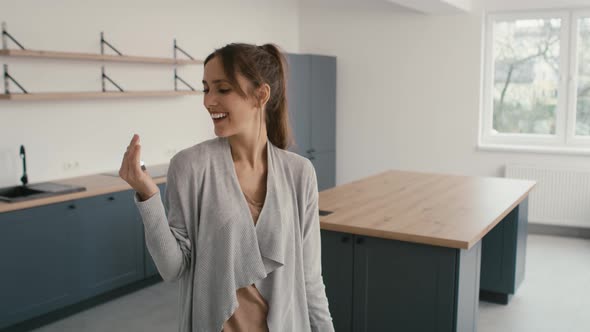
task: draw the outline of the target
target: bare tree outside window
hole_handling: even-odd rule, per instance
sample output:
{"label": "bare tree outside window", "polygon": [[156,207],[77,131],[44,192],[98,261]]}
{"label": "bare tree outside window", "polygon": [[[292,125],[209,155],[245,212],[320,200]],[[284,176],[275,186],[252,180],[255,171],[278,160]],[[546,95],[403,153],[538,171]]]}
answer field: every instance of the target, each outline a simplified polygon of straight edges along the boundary
{"label": "bare tree outside window", "polygon": [[[493,130],[497,133],[526,134],[542,134],[555,135],[559,83],[560,39],[561,19],[557,18],[547,19],[527,19],[507,21],[496,21],[493,25],[493,50],[494,72],[493,105]],[[584,99],[584,105],[588,105],[589,99]],[[588,114],[588,107],[585,106],[586,114]],[[590,86],[590,79],[585,86]]]}
{"label": "bare tree outside window", "polygon": [[578,67],[578,81],[577,94],[576,117],[576,135],[583,136],[590,136],[590,18],[582,18],[578,20],[577,57]]}

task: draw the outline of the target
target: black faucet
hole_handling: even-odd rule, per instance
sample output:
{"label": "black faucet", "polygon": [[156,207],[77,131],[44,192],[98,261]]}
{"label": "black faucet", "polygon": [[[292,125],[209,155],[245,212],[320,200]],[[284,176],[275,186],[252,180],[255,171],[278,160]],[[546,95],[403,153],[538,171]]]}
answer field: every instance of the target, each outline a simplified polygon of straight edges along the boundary
{"label": "black faucet", "polygon": [[23,176],[21,177],[21,181],[23,184],[23,186],[26,186],[28,182],[28,178],[26,172],[26,160],[25,149],[24,145],[21,145],[20,148],[20,157],[22,158],[23,166]]}

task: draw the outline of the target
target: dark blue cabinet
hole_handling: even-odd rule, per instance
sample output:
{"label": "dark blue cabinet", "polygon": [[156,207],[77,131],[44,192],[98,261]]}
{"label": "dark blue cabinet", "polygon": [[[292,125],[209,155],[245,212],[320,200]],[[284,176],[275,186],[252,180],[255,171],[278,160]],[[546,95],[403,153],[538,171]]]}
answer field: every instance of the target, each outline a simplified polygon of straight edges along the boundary
{"label": "dark blue cabinet", "polygon": [[290,122],[295,137],[295,146],[291,147],[289,150],[310,159],[315,168],[318,179],[318,189],[321,191],[335,186],[335,172],[336,166],[335,161],[336,139],[336,58],[331,56],[304,54],[288,54],[287,57],[289,65],[287,94]]}
{"label": "dark blue cabinet", "polygon": [[353,235],[343,233],[321,230],[322,271],[323,278],[326,288],[326,293],[329,303],[329,309],[333,319],[335,331],[342,332],[352,332],[353,303],[353,295],[352,291],[353,287]]}
{"label": "dark blue cabinet", "polygon": [[144,278],[143,254],[144,256],[141,222],[138,214],[134,209],[133,198],[129,191],[124,191],[77,200],[79,215],[79,219],[77,224],[79,259],[79,276],[81,284],[81,293],[84,298],[91,297]]}
{"label": "dark blue cabinet", "polygon": [[508,304],[511,298],[518,288],[524,279],[525,269],[526,248],[528,229],[527,231],[528,219],[528,198],[526,198],[483,238],[482,245],[481,285],[480,298],[483,300],[503,304]]}
{"label": "dark blue cabinet", "polygon": [[78,210],[74,201],[69,201],[0,214],[0,328],[4,327],[73,303],[80,299],[77,261],[79,252],[78,247]]}
{"label": "dark blue cabinet", "polygon": [[355,300],[354,331],[378,331],[393,327],[402,331],[453,331],[453,323],[455,280],[455,250],[448,248],[432,251],[432,247],[405,242],[368,237],[355,237],[355,270],[354,275],[355,287],[353,291]]}
{"label": "dark blue cabinet", "polygon": [[[143,223],[133,200],[134,191],[128,190],[4,213],[0,213],[0,260],[1,264],[0,283],[0,329],[73,305],[158,274],[157,270],[145,245]],[[158,185],[164,198],[165,183]]]}
{"label": "dark blue cabinet", "polygon": [[479,290],[481,243],[477,244],[469,250],[463,250],[425,245],[401,241],[322,230],[322,272],[331,313],[336,331],[390,331],[394,330],[423,332],[442,331],[473,331],[477,325],[477,294]]}

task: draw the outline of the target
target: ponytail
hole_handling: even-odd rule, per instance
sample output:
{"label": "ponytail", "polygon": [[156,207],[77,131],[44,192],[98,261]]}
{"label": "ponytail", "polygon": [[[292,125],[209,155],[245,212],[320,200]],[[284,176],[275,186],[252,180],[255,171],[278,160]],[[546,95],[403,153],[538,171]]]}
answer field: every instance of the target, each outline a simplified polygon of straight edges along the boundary
{"label": "ponytail", "polygon": [[267,130],[269,138],[274,145],[284,149],[294,143],[287,140],[292,138],[289,124],[287,96],[287,78],[286,74],[288,65],[285,57],[275,44],[265,44],[260,46],[273,57],[277,64],[278,78],[271,87],[271,91],[275,89],[276,93],[269,100],[266,109],[266,120]]}

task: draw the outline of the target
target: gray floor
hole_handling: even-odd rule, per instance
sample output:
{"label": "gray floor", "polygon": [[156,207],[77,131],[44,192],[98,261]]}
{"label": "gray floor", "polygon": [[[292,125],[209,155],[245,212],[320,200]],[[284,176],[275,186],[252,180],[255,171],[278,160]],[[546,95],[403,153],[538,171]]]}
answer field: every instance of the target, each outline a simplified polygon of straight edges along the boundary
{"label": "gray floor", "polygon": [[[590,240],[538,235],[529,235],[528,242],[525,281],[508,306],[480,302],[478,332],[489,332],[494,331],[513,332],[586,332],[590,331]],[[169,331],[176,331],[177,315],[175,311],[177,304],[177,284],[162,282],[35,330],[39,332],[90,331],[124,331],[128,332]]]}
{"label": "gray floor", "polygon": [[501,331],[506,332],[586,332],[590,331],[590,240],[538,235],[529,235],[527,242],[527,250],[525,280],[507,307],[484,302],[480,302],[479,311],[479,332]]}

